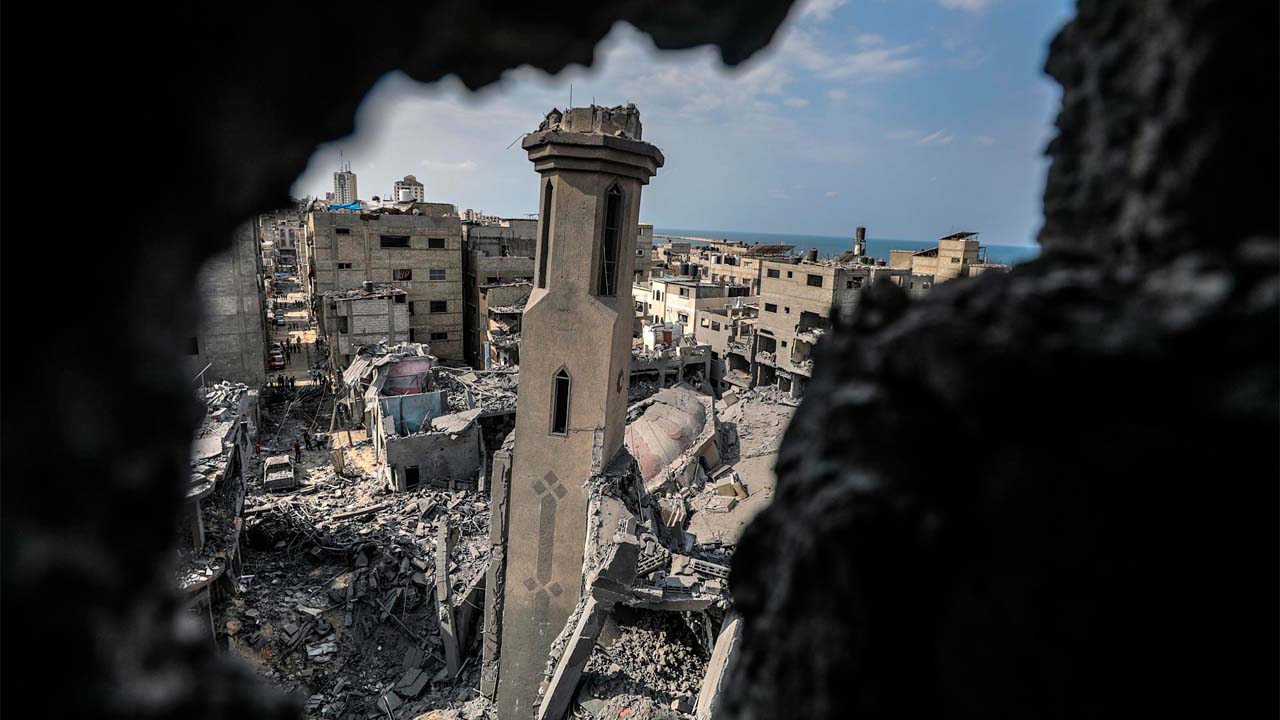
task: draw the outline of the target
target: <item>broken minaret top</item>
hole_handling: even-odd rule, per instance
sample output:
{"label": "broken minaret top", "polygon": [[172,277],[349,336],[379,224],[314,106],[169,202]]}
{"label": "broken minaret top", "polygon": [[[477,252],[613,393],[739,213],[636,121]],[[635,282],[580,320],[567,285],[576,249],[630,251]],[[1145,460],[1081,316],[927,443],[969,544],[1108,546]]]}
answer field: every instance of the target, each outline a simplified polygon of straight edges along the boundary
{"label": "broken minaret top", "polygon": [[591,133],[617,136],[635,140],[642,140],[642,128],[638,110],[634,104],[629,103],[609,108],[593,105],[586,107],[570,108],[563,112],[553,107],[536,131],[551,131]]}

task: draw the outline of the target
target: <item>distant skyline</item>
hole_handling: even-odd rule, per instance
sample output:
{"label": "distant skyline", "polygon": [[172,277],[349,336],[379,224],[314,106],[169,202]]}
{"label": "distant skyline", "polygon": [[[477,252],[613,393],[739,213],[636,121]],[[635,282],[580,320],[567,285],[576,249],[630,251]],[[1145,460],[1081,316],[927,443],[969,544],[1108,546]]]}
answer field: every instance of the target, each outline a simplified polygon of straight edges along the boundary
{"label": "distant skyline", "polygon": [[571,66],[555,76],[524,67],[507,73],[501,82],[471,94],[453,77],[425,86],[396,71],[379,80],[359,108],[354,135],[319,147],[292,190],[296,196],[331,193],[340,154],[358,176],[361,199],[390,196],[394,182],[411,173],[425,186],[426,198],[509,218],[536,213],[536,176],[518,142],[552,107],[567,108],[571,83],[574,106],[637,104],[646,140],[663,149],[667,162],[644,192],[640,221],[666,227],[845,236],[860,224],[873,236],[926,241],[959,230],[979,230],[987,244],[1032,244],[1039,227],[1046,160],[1042,157],[1060,101],[1057,86],[1041,72],[1050,38],[1071,15],[1070,0],[862,0],[813,0],[797,4],[769,47],[737,68],[725,68],[711,46],[682,51],[656,51],[648,36],[620,22],[598,46],[593,67]]}

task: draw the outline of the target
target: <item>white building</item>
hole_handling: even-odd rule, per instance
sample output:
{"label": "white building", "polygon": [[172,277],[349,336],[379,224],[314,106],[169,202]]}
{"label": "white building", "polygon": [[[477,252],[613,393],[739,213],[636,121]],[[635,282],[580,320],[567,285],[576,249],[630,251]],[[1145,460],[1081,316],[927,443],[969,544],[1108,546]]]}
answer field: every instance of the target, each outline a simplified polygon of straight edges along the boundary
{"label": "white building", "polygon": [[349,162],[339,171],[334,173],[334,201],[339,204],[344,204],[358,201],[357,178],[355,173],[351,172]]}
{"label": "white building", "polygon": [[414,175],[406,175],[402,180],[396,181],[393,185],[393,192],[390,199],[396,202],[405,202],[409,201],[420,202],[425,202],[424,191],[424,187],[422,183],[418,181]]}

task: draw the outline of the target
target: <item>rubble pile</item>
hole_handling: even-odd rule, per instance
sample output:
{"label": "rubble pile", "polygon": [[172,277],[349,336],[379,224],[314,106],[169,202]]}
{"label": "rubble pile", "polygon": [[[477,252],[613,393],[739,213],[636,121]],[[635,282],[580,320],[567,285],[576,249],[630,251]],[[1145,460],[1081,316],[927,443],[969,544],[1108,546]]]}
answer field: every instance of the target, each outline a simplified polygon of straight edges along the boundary
{"label": "rubble pile", "polygon": [[413,717],[432,709],[453,709],[460,720],[486,717],[487,703],[476,700],[478,635],[488,557],[488,499],[461,491],[452,493],[427,489],[389,494],[374,479],[348,480],[323,467],[308,469],[308,478],[297,491],[278,495],[254,494],[247,500],[245,575],[240,578],[241,594],[224,607],[220,621],[232,648],[275,682],[306,697],[307,716],[336,718]]}
{"label": "rubble pile", "polygon": [[479,407],[487,414],[514,413],[516,408],[518,377],[518,367],[479,371],[463,368],[438,367],[432,369],[438,386],[446,390],[446,398],[451,412],[459,412]]}
{"label": "rubble pile", "polygon": [[[705,673],[709,655],[679,613],[659,612],[619,607],[614,616],[614,625],[605,629],[588,662],[580,685],[575,716],[583,718],[613,718],[622,717],[644,719],[690,718]],[[628,706],[634,710],[622,716]]]}
{"label": "rubble pile", "polygon": [[722,400],[718,403],[718,417],[728,432],[723,433],[724,447],[722,451],[727,462],[735,462],[755,457],[777,453],[783,437],[798,404],[795,400],[785,393],[770,388],[765,390],[748,390],[740,394],[729,393],[726,398],[732,398],[733,402]]}

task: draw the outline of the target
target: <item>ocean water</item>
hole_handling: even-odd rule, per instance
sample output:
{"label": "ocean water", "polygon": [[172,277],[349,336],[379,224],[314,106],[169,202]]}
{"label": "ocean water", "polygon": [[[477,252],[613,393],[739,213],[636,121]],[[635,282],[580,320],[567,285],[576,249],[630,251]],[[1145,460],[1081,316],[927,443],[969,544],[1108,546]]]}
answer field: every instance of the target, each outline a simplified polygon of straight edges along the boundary
{"label": "ocean water", "polygon": [[[818,250],[820,257],[833,257],[852,248],[854,238],[816,235],[760,233],[754,232],[714,230],[702,230],[655,227],[655,243],[664,242],[663,235],[720,239],[744,242],[748,244],[757,243],[794,245],[796,254],[812,248]],[[1039,246],[1003,245],[989,245],[981,243],[986,249],[988,261],[1012,265],[1039,257]],[[867,254],[888,261],[890,250],[920,250],[936,246],[936,239],[931,241],[920,241],[867,237]]]}

